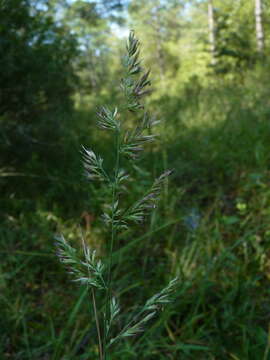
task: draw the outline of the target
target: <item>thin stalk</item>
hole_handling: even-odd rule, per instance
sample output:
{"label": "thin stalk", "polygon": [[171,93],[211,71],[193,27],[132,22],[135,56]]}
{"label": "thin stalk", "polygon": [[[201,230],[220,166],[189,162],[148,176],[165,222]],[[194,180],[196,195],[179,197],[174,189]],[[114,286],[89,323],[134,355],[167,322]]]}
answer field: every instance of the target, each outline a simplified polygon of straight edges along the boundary
{"label": "thin stalk", "polygon": [[104,351],[104,360],[106,360],[107,356],[106,346],[107,340],[107,335],[106,322],[108,318],[109,314],[109,306],[112,295],[111,296],[112,290],[112,265],[113,251],[116,235],[117,229],[117,225],[114,224],[115,214],[115,208],[114,206],[117,198],[116,193],[117,188],[118,184],[118,178],[120,158],[120,153],[119,149],[120,143],[120,132],[118,129],[116,132],[116,156],[115,169],[114,180],[112,188],[112,214],[111,233],[111,237],[109,255],[109,259],[108,276],[107,283],[108,289],[107,287],[106,302],[105,308],[104,331],[104,345],[103,343]]}
{"label": "thin stalk", "polygon": [[102,343],[100,327],[97,311],[95,295],[94,289],[92,287],[91,291],[92,295],[92,299],[93,303],[94,314],[96,325],[98,337],[99,351],[99,356],[100,360],[103,360],[103,352]]}
{"label": "thin stalk", "polygon": [[[92,286],[91,291],[92,299],[94,314],[96,325],[96,326],[98,337],[99,355],[99,359],[102,360],[103,360],[103,348],[101,336],[100,325],[97,310],[96,304],[95,291]],[[86,246],[82,231],[81,229],[81,235],[82,239],[83,249],[84,253],[86,253]],[[89,269],[88,267],[88,275],[90,279],[90,274]],[[89,285],[87,285],[87,291],[89,291]]]}
{"label": "thin stalk", "polygon": [[268,332],[268,336],[267,343],[264,355],[263,360],[267,360],[268,358],[268,357],[270,350],[270,325],[269,323]]}

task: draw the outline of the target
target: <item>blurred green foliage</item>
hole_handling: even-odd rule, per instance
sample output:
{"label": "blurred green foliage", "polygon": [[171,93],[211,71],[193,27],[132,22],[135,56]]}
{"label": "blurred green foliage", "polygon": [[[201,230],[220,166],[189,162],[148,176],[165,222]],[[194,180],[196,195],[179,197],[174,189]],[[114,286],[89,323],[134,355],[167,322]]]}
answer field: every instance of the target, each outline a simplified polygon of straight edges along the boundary
{"label": "blurred green foliage", "polygon": [[[127,16],[126,27],[135,29],[142,43],[142,54],[146,65],[151,67],[154,91],[149,97],[148,106],[160,121],[158,144],[146,150],[142,159],[133,170],[144,175],[144,182],[129,181],[129,194],[131,202],[163,169],[174,168],[174,175],[165,188],[160,204],[148,222],[135,231],[124,233],[121,239],[120,264],[115,264],[118,291],[127,309],[136,299],[142,303],[141,286],[147,298],[175,273],[180,275],[182,284],[173,306],[165,310],[161,318],[147,334],[114,349],[111,359],[223,359],[269,359],[270,201],[269,181],[270,111],[269,58],[257,56],[253,1],[214,0],[217,42],[216,65],[210,66],[207,17],[207,1],[137,0],[122,3],[115,1],[94,2],[82,1],[1,0],[0,23],[0,127],[1,250],[0,279],[0,301],[1,315],[0,358],[12,359],[95,359],[97,353],[93,319],[86,300],[88,296],[68,280],[54,254],[53,236],[61,231],[70,242],[80,242],[81,230],[89,244],[98,249],[100,257],[105,254],[107,235],[100,220],[101,206],[107,191],[83,180],[79,153],[81,143],[96,148],[107,160],[106,166],[111,167],[111,140],[95,130],[96,110],[101,105],[121,105],[119,82],[122,76],[121,59],[126,29],[118,25]],[[265,49],[269,49],[270,31],[269,27],[270,3],[264,0]]]}

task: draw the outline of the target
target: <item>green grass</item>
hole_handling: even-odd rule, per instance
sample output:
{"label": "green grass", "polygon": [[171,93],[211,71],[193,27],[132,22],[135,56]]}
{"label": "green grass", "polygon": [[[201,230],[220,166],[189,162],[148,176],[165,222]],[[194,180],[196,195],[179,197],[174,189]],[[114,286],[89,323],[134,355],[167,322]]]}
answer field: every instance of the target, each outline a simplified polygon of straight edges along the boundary
{"label": "green grass", "polygon": [[[152,213],[148,224],[143,224],[137,229],[131,229],[119,237],[121,248],[115,251],[112,258],[116,278],[115,290],[125,301],[123,305],[126,309],[133,305],[135,298],[141,303],[162,287],[172,272],[180,276],[180,284],[174,304],[164,309],[159,319],[150,326],[149,331],[114,348],[111,359],[145,359],[266,360],[270,358],[269,306],[270,254],[269,121],[270,107],[268,97],[270,89],[265,80],[267,74],[258,75],[254,72],[249,74],[242,85],[216,84],[204,88],[192,97],[178,96],[160,100],[158,112],[167,119],[159,144],[145,152],[140,169],[144,174],[143,182],[132,182],[127,201],[132,202],[151,182],[151,177],[160,173],[169,166],[175,169],[174,175],[164,189],[159,207]],[[91,200],[83,183],[80,198],[75,197],[80,191],[76,177],[80,178],[79,172],[72,174],[71,185],[43,179],[41,185],[37,180],[21,178],[5,184],[6,193],[1,224],[0,302],[1,314],[0,359],[96,359],[98,355],[94,319],[84,290],[70,282],[54,255],[53,236],[61,231],[72,245],[77,246],[82,227],[86,241],[102,254],[106,251],[108,238],[99,221],[100,207],[97,202],[106,195],[100,187],[92,186],[96,200]],[[79,208],[88,211],[93,217],[90,229],[86,231]],[[101,149],[111,157],[111,142],[100,144]],[[34,180],[35,196],[22,190]],[[67,180],[65,171],[58,169],[57,178]],[[46,185],[50,194],[48,200],[44,199]],[[22,188],[12,198],[15,186]],[[115,262],[121,258],[121,267]],[[95,143],[101,140],[94,135]],[[75,164],[75,157],[70,163]]]}

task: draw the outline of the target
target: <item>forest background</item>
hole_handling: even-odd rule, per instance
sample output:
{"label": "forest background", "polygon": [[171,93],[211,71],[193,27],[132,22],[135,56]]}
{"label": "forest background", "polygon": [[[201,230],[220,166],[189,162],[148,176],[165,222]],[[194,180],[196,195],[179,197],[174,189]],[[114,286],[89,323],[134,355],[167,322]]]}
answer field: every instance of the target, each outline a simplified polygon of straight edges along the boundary
{"label": "forest background", "polygon": [[134,200],[164,169],[173,168],[175,173],[166,183],[159,204],[148,220],[122,237],[121,268],[116,268],[119,290],[124,307],[129,308],[134,300],[141,301],[163,286],[172,276],[179,275],[180,285],[174,301],[151,326],[148,332],[113,349],[112,359],[203,359],[270,360],[270,190],[269,186],[270,144],[270,0],[264,0],[118,0],[91,1],[75,0],[0,0],[0,135],[1,161],[0,166],[1,212],[0,235],[1,242],[0,285],[0,359],[95,359],[97,355],[93,316],[89,315],[89,305],[86,292],[71,282],[55,256],[54,236],[61,231],[72,244],[79,244],[82,232],[88,243],[96,248],[101,256],[106,254],[106,232],[100,218],[106,189],[84,180],[80,156],[81,144],[94,148],[104,155],[108,168],[112,161],[112,139],[96,128],[96,111],[102,105],[121,104],[120,80],[123,76],[122,61],[128,29],[134,29],[142,44],[141,53],[145,67],[150,68],[153,90],[146,101],[148,107],[158,120],[159,140],[144,151],[141,162],[134,163],[134,169],[143,178],[129,183],[129,199]]}

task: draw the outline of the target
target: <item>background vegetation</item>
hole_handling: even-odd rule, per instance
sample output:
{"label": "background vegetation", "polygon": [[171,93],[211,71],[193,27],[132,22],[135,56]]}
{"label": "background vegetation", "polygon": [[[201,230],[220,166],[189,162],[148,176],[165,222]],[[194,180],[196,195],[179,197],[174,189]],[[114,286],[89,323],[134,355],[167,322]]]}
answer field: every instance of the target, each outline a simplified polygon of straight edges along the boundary
{"label": "background vegetation", "polygon": [[[159,206],[153,213],[149,221],[125,233],[121,239],[121,267],[116,267],[117,287],[127,309],[136,301],[141,302],[166,284],[172,276],[179,275],[181,284],[174,303],[166,309],[146,334],[124,342],[113,350],[112,359],[203,359],[270,360],[270,190],[269,186],[270,166],[270,63],[268,53],[270,46],[270,1],[248,0],[132,0],[128,1],[44,0],[0,0],[0,151],[1,221],[0,225],[1,255],[0,270],[0,359],[95,359],[97,352],[93,314],[89,313],[88,294],[69,280],[55,255],[54,235],[61,232],[73,244],[80,246],[81,231],[89,245],[97,248],[100,256],[106,256],[107,235],[100,217],[107,191],[83,179],[79,153],[81,144],[92,147],[103,153],[107,167],[111,164],[111,139],[96,129],[96,110],[101,105],[121,104],[120,80],[123,75],[121,60],[129,27],[134,29],[141,43],[145,67],[150,67],[154,90],[148,98],[148,107],[160,122],[158,142],[145,150],[141,161],[136,164],[134,171],[142,175],[142,181],[129,181],[129,196],[132,201],[159,174],[168,168],[174,168],[174,174],[166,184]],[[255,17],[255,10],[259,2],[261,13]],[[257,20],[261,21],[261,38]]]}

